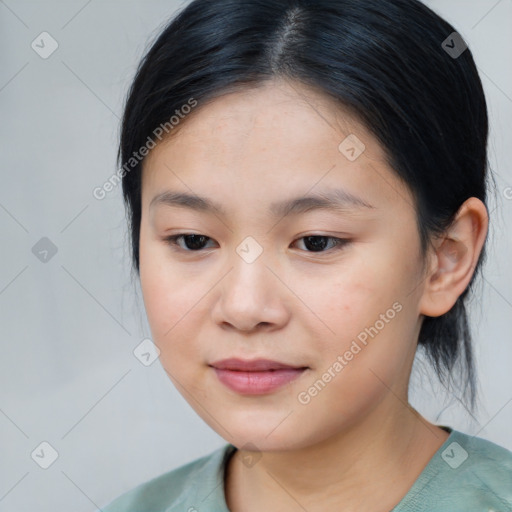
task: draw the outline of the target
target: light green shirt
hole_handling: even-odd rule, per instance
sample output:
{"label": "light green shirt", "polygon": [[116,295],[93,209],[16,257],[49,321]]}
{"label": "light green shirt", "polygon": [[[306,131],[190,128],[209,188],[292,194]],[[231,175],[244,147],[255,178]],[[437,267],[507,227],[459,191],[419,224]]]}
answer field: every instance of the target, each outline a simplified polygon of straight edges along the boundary
{"label": "light green shirt", "polygon": [[[478,437],[473,437],[444,426],[439,426],[451,434],[430,460],[406,495],[390,512],[512,512],[512,452],[491,442]],[[122,495],[101,510],[106,512],[229,512],[224,495],[224,471],[230,456],[236,451],[236,447],[228,443],[210,454],[159,476],[140,485]]]}

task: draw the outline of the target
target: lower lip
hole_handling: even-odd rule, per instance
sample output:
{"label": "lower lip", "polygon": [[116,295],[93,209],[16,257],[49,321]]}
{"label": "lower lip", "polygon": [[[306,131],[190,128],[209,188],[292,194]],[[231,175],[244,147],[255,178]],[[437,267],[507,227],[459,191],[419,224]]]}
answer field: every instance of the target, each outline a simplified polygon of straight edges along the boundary
{"label": "lower lip", "polygon": [[269,393],[281,387],[302,375],[306,368],[296,369],[280,369],[272,371],[255,371],[251,372],[230,370],[213,368],[221,382],[233,391],[244,394],[255,395]]}

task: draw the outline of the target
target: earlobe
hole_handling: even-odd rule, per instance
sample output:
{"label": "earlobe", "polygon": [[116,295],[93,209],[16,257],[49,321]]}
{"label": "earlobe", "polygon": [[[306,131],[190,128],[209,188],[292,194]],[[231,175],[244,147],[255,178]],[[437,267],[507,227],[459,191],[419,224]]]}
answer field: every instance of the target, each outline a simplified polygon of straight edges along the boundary
{"label": "earlobe", "polygon": [[488,215],[486,207],[479,199],[471,197],[460,208],[452,224],[442,236],[438,238],[433,248],[433,264],[424,286],[424,292],[420,302],[420,313],[432,317],[441,316],[450,310],[470,283],[481,253],[488,229]]}

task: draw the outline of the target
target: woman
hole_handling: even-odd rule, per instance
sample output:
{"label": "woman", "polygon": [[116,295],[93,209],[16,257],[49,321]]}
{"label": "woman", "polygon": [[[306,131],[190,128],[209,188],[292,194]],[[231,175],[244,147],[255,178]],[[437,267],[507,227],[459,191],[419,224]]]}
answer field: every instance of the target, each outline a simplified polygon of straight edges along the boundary
{"label": "woman", "polygon": [[[164,370],[199,416],[228,442],[221,449],[141,485],[113,501],[105,511],[211,511],[220,512],[350,510],[379,512],[512,510],[512,453],[493,443],[426,420],[408,404],[408,387],[412,364],[418,347],[426,352],[443,383],[458,386],[471,407],[475,401],[475,378],[465,301],[483,261],[488,228],[486,197],[488,120],[484,92],[470,51],[453,27],[417,0],[195,0],[180,12],[163,31],[141,62],[126,103],[119,154],[124,197],[130,217],[134,269],[140,279],[148,319]],[[461,365],[460,382],[452,377]]]}

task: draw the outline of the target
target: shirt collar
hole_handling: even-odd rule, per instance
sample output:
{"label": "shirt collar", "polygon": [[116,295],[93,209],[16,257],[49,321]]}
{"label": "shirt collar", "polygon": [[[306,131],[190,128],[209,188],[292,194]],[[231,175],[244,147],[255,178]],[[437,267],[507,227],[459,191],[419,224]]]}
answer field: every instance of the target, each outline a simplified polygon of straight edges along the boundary
{"label": "shirt collar", "polygon": [[206,457],[202,463],[193,469],[187,477],[187,484],[179,495],[164,512],[197,512],[203,510],[216,510],[216,512],[229,512],[226,502],[224,488],[224,482],[225,470],[227,462],[230,457],[237,449],[234,445],[227,443],[216,450]]}

